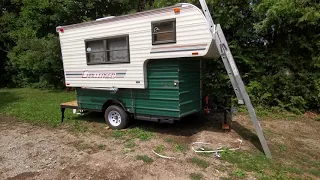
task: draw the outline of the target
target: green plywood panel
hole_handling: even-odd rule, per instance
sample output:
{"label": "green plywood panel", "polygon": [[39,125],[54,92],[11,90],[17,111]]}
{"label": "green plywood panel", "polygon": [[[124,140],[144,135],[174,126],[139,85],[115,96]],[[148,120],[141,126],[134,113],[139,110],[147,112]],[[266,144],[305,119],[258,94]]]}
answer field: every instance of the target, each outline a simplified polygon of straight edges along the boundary
{"label": "green plywood panel", "polygon": [[[163,116],[179,118],[195,112],[199,111],[201,107],[200,100],[201,100],[200,93],[200,60],[194,59],[162,59],[160,60],[150,60],[147,66],[147,78],[148,88],[144,89],[120,89],[117,93],[113,94],[108,91],[99,90],[77,89],[77,94],[79,106],[84,109],[92,109],[101,110],[105,102],[110,99],[115,99],[121,101],[128,110],[137,114],[141,114],[159,116]],[[174,84],[175,81],[179,81],[179,84]]]}

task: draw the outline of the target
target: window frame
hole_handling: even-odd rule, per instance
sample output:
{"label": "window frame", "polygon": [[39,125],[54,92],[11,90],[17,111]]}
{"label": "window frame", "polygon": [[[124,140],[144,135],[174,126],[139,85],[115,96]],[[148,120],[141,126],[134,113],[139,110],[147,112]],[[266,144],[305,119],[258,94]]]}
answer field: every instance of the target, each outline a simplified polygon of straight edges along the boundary
{"label": "window frame", "polygon": [[[175,43],[177,42],[176,37],[176,18],[172,18],[174,19],[168,19],[157,21],[152,21],[151,24],[151,31],[152,41],[152,45],[168,44]],[[162,34],[160,33],[155,33],[153,32],[154,28],[154,24],[158,23],[162,23],[165,22],[172,22],[173,24],[173,30],[174,38],[173,40],[157,41],[155,42],[154,34],[155,35],[156,34]],[[171,31],[167,31],[165,32],[161,32],[164,33],[171,32]]]}
{"label": "window frame", "polygon": [[[87,65],[93,65],[110,64],[125,64],[130,63],[130,51],[129,40],[129,36],[127,33],[126,35],[122,35],[107,37],[96,38],[90,39],[86,39],[84,40],[85,44],[85,49],[86,59]],[[90,52],[88,52],[87,51],[88,43],[90,42],[94,42],[96,41],[103,41],[103,44],[104,50],[102,51],[91,52],[91,53],[95,53],[104,52],[105,56],[105,60],[108,58],[109,60],[109,52],[116,51],[122,51],[127,50],[128,56],[128,60],[126,61],[120,61],[114,62],[116,61],[111,62],[110,60],[106,62],[101,62],[97,63],[93,62],[89,62],[88,54],[90,54]],[[109,40],[116,39],[119,38],[124,38],[126,39],[127,49],[116,50],[112,50],[108,49],[108,45],[107,41]]]}

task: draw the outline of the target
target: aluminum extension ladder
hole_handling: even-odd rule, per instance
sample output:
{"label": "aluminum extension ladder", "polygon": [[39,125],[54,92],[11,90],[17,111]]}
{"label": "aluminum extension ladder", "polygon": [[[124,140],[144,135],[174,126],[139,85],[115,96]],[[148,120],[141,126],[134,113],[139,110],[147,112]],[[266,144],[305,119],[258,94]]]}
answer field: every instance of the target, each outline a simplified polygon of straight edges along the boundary
{"label": "aluminum extension ladder", "polygon": [[232,84],[233,88],[238,99],[238,104],[245,104],[250,116],[258,136],[266,157],[271,158],[271,154],[269,149],[264,135],[253,106],[246,90],[243,82],[236,65],[232,54],[229,48],[223,32],[219,24],[214,24],[213,20],[205,0],[199,0],[201,4],[203,12],[210,26],[210,30],[213,38],[216,42],[215,42],[227,72]]}

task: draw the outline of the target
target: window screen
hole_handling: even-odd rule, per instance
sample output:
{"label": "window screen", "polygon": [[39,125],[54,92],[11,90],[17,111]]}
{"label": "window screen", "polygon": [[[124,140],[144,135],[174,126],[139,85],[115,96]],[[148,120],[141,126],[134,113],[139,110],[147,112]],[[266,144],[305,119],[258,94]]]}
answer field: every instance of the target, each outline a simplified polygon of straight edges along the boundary
{"label": "window screen", "polygon": [[170,20],[160,21],[156,22],[152,22],[152,43],[153,45],[157,44],[174,43],[176,42],[176,22],[175,18],[173,21],[172,19]]}
{"label": "window screen", "polygon": [[115,63],[125,63],[130,62],[129,55],[129,47],[128,36],[123,36],[125,37],[118,37],[105,39],[91,40],[86,41],[87,65],[88,64],[96,64]]}

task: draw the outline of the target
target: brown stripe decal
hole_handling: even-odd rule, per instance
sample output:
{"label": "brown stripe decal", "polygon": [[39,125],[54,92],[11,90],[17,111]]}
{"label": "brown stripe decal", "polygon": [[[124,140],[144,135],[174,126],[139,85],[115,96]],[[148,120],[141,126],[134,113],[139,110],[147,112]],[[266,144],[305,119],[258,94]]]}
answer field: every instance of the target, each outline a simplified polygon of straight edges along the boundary
{"label": "brown stripe decal", "polygon": [[183,48],[187,47],[200,46],[207,46],[207,44],[193,44],[191,45],[177,45],[173,46],[161,47],[152,48],[152,50],[164,49],[173,48]]}
{"label": "brown stripe decal", "polygon": [[162,47],[152,48],[151,52],[149,53],[158,53],[173,52],[190,51],[197,51],[204,50],[206,49],[208,45],[206,44],[194,44],[192,45],[180,45],[172,46]]}

